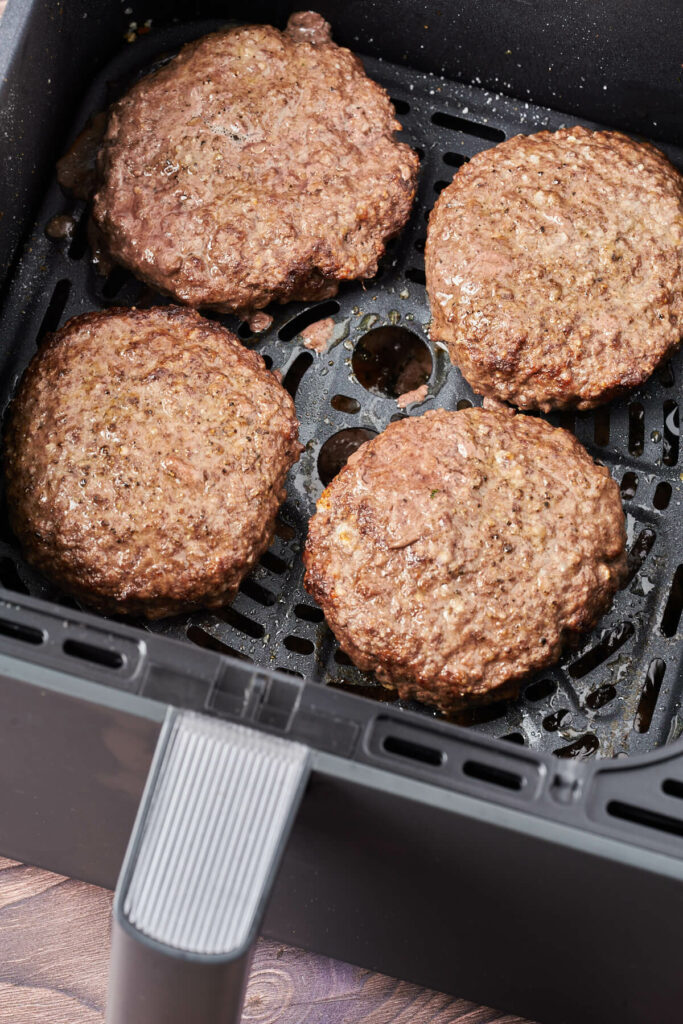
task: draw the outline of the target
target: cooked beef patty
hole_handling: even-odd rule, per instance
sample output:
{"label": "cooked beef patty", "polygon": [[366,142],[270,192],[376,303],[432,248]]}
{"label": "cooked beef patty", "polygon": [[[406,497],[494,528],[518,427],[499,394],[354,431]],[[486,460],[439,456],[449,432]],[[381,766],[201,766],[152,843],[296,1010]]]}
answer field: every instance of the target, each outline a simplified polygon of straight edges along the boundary
{"label": "cooked beef patty", "polygon": [[11,409],[6,438],[6,479],[11,523],[28,560],[69,593],[102,611],[159,617],[203,606],[215,607],[232,600],[242,579],[271,542],[277,510],[285,495],[285,476],[300,452],[293,401],[256,353],[246,350],[230,332],[190,310],[172,306],[145,310],[117,309],[78,316],[49,338],[28,367]]}
{"label": "cooked beef patty", "polygon": [[98,161],[98,186],[94,201],[94,217],[112,256],[149,284],[189,305],[247,314],[273,301],[310,300],[335,294],[339,281],[374,276],[386,242],[406,224],[415,192],[418,157],[406,144],[395,142],[394,131],[401,129],[386,91],[367,77],[357,56],[331,42],[329,25],[318,15],[309,12],[292,15],[284,33],[270,26],[246,26],[215,33],[186,46],[171,63],[140,81],[112,110]]}
{"label": "cooked beef patty", "polygon": [[477,392],[509,401],[522,408],[590,408],[642,383],[678,345],[683,328],[683,178],[658,149],[614,132],[591,132],[578,127],[514,138],[477,155],[458,171],[451,185],[442,192],[431,215],[426,248],[427,285],[432,311],[432,337],[448,343],[452,360]]}
{"label": "cooked beef patty", "polygon": [[524,676],[557,660],[564,642],[596,624],[625,575],[625,524],[618,488],[605,468],[597,466],[571,434],[533,417],[515,416],[499,407],[454,412],[441,410],[393,423],[378,437],[362,445],[323,493],[310,526],[305,555],[305,587],[320,605],[341,646],[359,668],[370,672],[404,698],[413,697],[449,712],[474,700],[482,702],[515,695]]}

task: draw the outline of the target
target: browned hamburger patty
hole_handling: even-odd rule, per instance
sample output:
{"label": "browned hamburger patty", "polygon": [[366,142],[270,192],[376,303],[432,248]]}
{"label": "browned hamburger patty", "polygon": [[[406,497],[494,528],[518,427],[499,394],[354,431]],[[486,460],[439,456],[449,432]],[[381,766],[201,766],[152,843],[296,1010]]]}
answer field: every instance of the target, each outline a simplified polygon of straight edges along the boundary
{"label": "browned hamburger patty", "polygon": [[187,304],[246,314],[273,301],[308,300],[336,294],[339,281],[374,276],[386,242],[406,224],[415,193],[418,157],[406,144],[395,142],[394,132],[401,129],[386,91],[367,77],[357,56],[331,42],[329,25],[317,14],[293,14],[284,33],[270,26],[246,26],[215,33],[186,46],[170,64],[140,81],[112,110],[98,161],[98,187],[94,200],[94,217],[112,256],[149,284]]}
{"label": "browned hamburger patty", "polygon": [[310,526],[305,555],[305,587],[320,605],[343,650],[361,667],[406,698],[412,697],[449,711],[473,701],[482,702],[514,695],[526,674],[557,661],[564,642],[593,626],[607,609],[626,573],[625,523],[617,485],[568,432],[531,417],[515,416],[500,407],[431,412],[391,424],[382,434],[362,445],[323,493]]}
{"label": "browned hamburger patty", "polygon": [[593,132],[577,127],[516,137],[473,157],[441,194],[430,217],[426,251],[427,286],[432,310],[432,338],[447,342],[452,358],[476,392],[510,401],[521,408],[591,408],[644,381],[678,345],[683,328],[683,178],[659,150],[615,132]]}
{"label": "browned hamburger patty", "polygon": [[271,543],[277,510],[285,495],[285,476],[300,453],[293,401],[258,355],[245,349],[229,331],[189,310],[173,306],[143,310],[116,309],[77,316],[51,336],[27,369],[11,410],[6,437],[6,475],[10,521],[28,560],[74,596],[103,611],[160,617],[202,606],[215,607],[232,600],[243,577]]}

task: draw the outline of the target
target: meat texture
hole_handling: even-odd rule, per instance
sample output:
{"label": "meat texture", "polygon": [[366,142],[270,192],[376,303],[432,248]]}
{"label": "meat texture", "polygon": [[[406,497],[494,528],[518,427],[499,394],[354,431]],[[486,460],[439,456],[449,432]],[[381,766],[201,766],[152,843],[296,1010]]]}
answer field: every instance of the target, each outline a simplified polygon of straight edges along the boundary
{"label": "meat texture", "polygon": [[430,217],[426,251],[427,285],[432,312],[431,336],[448,344],[452,360],[477,392],[529,409],[592,408],[645,381],[679,344],[683,319],[683,178],[659,150],[618,133],[575,128],[516,137],[474,156],[441,194]]}
{"label": "meat texture", "polygon": [[366,76],[359,58],[331,42],[329,25],[317,14],[305,12],[292,15],[284,33],[270,26],[245,26],[214,33],[188,45],[169,64],[140,81],[112,109],[98,161],[98,186],[94,201],[94,217],[111,255],[148,284],[186,304],[247,315],[273,301],[312,300],[336,294],[339,281],[373,277],[387,240],[397,234],[408,218],[415,192],[418,156],[393,136],[400,127],[386,91]]}
{"label": "meat texture", "polygon": [[322,495],[310,526],[305,555],[305,587],[320,605],[341,646],[359,668],[370,672],[405,698],[415,698],[449,712],[471,702],[483,702],[515,695],[526,675],[556,661],[565,642],[596,624],[626,574],[625,523],[618,488],[605,468],[596,465],[572,434],[533,417],[515,416],[499,407],[429,412],[391,424],[382,434],[361,446]]}
{"label": "meat texture", "polygon": [[172,306],[145,310],[117,309],[78,316],[49,338],[29,366],[12,406],[6,437],[5,465],[10,519],[28,560],[69,593],[102,611],[135,614],[156,618],[203,606],[214,607],[232,600],[241,580],[272,541],[277,510],[285,495],[285,476],[299,455],[298,426],[291,398],[258,355],[244,348],[230,332],[190,310]]}

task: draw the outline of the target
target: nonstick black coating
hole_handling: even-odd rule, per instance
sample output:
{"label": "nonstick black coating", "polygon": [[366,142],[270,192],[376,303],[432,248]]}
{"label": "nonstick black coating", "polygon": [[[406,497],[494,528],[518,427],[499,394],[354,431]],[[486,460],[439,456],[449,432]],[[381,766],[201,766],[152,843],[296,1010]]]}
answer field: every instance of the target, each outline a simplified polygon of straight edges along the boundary
{"label": "nonstick black coating", "polygon": [[[396,696],[350,665],[302,585],[301,554],[308,522],[323,485],[353,448],[400,415],[480,403],[442,349],[429,341],[423,255],[427,216],[439,192],[468,157],[514,134],[585,122],[437,77],[367,58],[367,72],[387,87],[394,100],[406,141],[418,148],[422,159],[418,198],[408,228],[390,247],[376,280],[344,286],[336,299],[315,305],[297,304],[270,308],[274,325],[260,337],[231,317],[218,317],[283,373],[285,385],[295,397],[305,451],[290,478],[277,539],[229,608],[139,626],[224,652],[394,704]],[[679,451],[678,400],[680,395],[681,355],[637,392],[596,412],[550,416],[551,421],[571,429],[621,485],[628,525],[633,576],[597,629],[555,668],[530,681],[519,700],[461,713],[455,720],[484,733],[565,757],[613,756],[652,749],[680,734],[681,644],[677,631],[683,592],[681,502],[683,487]],[[119,268],[103,279],[94,271],[86,241],[85,206],[64,196],[54,179],[10,290],[0,337],[4,409],[39,339],[75,314],[112,305],[164,302]],[[72,137],[92,113],[102,109],[156,59],[216,25],[204,23],[165,29],[127,46],[94,83],[74,124]],[[0,582],[6,587],[66,604],[71,602],[25,564],[3,516],[0,537]],[[306,350],[299,332],[309,323],[330,315],[336,323],[332,347],[322,356]],[[77,222],[72,241],[54,243],[43,235],[47,222],[57,213],[72,214]],[[396,395],[428,377],[427,401],[404,412],[396,404]],[[663,146],[677,165],[683,166],[683,152]],[[411,702],[404,705],[434,716],[434,711]]]}

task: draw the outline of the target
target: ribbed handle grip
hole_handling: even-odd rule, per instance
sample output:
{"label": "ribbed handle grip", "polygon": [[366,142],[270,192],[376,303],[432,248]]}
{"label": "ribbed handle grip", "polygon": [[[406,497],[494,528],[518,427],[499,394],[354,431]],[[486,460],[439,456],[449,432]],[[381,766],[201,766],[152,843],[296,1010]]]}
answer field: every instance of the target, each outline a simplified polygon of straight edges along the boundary
{"label": "ribbed handle grip", "polygon": [[309,750],[305,746],[194,713],[170,710],[162,733],[118,883],[114,905],[107,1022],[113,1024],[230,1024],[239,1020],[251,953],[272,885],[309,773]]}

